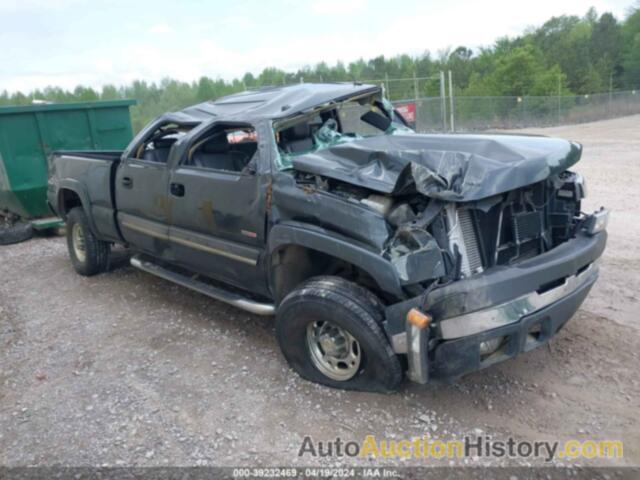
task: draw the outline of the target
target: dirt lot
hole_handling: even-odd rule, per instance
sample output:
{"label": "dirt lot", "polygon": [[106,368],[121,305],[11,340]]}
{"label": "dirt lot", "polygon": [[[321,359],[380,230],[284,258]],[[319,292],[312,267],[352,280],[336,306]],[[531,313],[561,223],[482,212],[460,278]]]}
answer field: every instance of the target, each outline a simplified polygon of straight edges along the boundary
{"label": "dirt lot", "polygon": [[[603,261],[601,278],[583,308],[549,346],[450,384],[419,387],[406,383],[400,393],[391,395],[340,392],[305,382],[288,369],[274,341],[272,320],[253,316],[123,265],[95,278],[84,278],[73,273],[62,237],[36,239],[22,244],[0,248],[0,464],[16,466],[28,464],[103,465],[252,465],[367,464],[370,460],[298,458],[298,451],[306,434],[317,440],[361,441],[368,433],[381,438],[409,439],[427,434],[439,439],[455,439],[469,434],[521,440],[623,439],[624,459],[596,461],[601,465],[640,465],[640,434],[637,421],[640,410],[640,325],[637,315],[640,285],[640,116],[584,125],[547,129],[537,132],[579,140],[586,150],[579,168],[588,181],[587,211],[605,204],[614,211],[610,226],[610,242]],[[527,460],[469,459],[455,461],[470,464],[527,464]],[[403,463],[424,465],[426,461],[413,459]]]}

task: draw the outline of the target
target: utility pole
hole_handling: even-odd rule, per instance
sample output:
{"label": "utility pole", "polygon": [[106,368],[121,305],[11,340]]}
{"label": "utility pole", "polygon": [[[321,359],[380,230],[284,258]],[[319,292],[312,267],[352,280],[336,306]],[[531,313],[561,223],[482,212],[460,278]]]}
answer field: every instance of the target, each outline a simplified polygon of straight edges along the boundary
{"label": "utility pole", "polygon": [[445,85],[445,75],[444,71],[440,71],[440,85],[441,107],[441,112],[443,124],[443,132],[447,132],[446,104],[446,98]]}
{"label": "utility pole", "polygon": [[418,82],[416,73],[414,70],[413,74],[414,86],[414,97],[417,103],[419,96]]}
{"label": "utility pole", "polygon": [[448,73],[449,86],[450,108],[450,124],[451,132],[455,132],[454,113],[454,104],[452,74],[451,70],[449,70]]}

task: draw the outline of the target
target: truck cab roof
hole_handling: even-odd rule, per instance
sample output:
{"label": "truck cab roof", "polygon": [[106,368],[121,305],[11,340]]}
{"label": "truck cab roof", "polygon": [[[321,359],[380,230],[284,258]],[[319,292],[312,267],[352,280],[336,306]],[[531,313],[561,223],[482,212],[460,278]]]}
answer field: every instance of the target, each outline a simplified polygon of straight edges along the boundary
{"label": "truck cab roof", "polygon": [[185,122],[189,120],[199,123],[217,117],[223,120],[235,120],[248,121],[261,119],[280,119],[327,104],[351,97],[360,93],[364,94],[380,92],[380,87],[369,84],[345,83],[304,83],[285,86],[269,87],[242,92],[192,106],[174,114]]}

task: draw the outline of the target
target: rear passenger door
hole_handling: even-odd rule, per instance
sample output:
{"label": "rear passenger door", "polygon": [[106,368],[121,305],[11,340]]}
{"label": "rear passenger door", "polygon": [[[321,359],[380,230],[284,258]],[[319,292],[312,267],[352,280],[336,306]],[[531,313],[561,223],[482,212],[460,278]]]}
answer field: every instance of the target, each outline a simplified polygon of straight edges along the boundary
{"label": "rear passenger door", "polygon": [[186,145],[180,159],[170,174],[169,189],[171,212],[170,236],[174,258],[181,264],[192,270],[233,285],[261,293],[267,293],[264,271],[260,262],[265,240],[265,197],[260,182],[262,177],[256,173],[260,150],[255,129],[249,124],[213,124],[213,125]]}
{"label": "rear passenger door", "polygon": [[172,145],[180,135],[176,125],[168,123],[161,123],[154,127],[133,147],[127,151],[116,173],[115,186],[118,225],[126,241],[137,249],[157,257],[170,258],[169,237],[169,221],[168,188],[169,172],[167,161]]}

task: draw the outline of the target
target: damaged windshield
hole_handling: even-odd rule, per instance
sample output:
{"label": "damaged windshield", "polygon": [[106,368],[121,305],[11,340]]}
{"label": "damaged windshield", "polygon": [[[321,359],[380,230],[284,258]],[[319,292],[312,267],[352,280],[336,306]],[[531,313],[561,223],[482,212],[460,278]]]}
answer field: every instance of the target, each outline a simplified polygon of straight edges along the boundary
{"label": "damaged windshield", "polygon": [[396,132],[408,133],[413,132],[402,121],[394,111],[391,103],[384,99],[378,93],[364,97],[348,99],[339,103],[333,103],[310,113],[287,120],[276,127],[276,140],[278,148],[277,165],[279,169],[287,169],[292,167],[292,157],[303,154],[316,151],[342,143],[373,136],[392,134]]}

